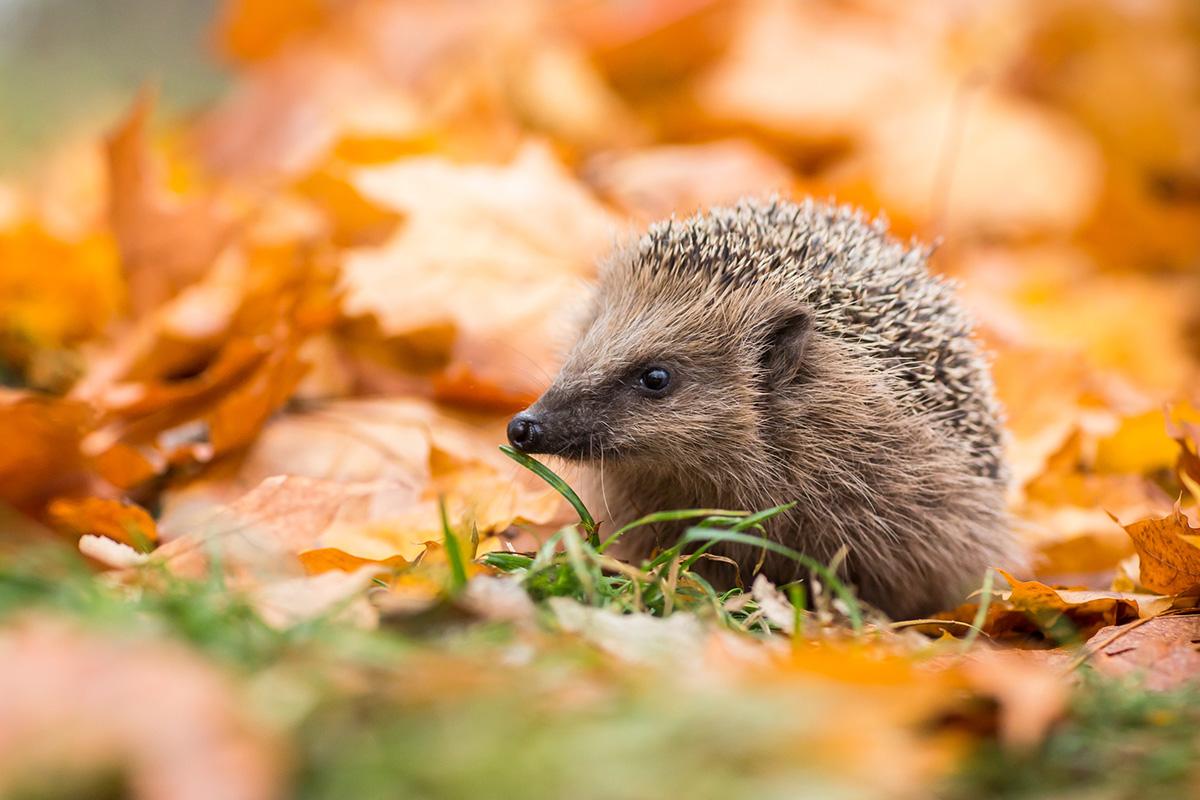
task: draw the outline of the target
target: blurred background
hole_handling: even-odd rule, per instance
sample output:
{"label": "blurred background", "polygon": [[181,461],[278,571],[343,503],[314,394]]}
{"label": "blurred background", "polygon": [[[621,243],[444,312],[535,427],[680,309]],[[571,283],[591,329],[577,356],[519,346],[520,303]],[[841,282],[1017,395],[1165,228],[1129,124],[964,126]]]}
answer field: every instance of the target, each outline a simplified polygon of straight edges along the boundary
{"label": "blurred background", "polygon": [[0,170],[10,173],[27,169],[38,153],[66,136],[98,131],[128,104],[131,94],[148,81],[161,85],[165,109],[182,114],[215,97],[229,76],[214,52],[207,32],[217,8],[216,0],[94,0],[0,0]]}

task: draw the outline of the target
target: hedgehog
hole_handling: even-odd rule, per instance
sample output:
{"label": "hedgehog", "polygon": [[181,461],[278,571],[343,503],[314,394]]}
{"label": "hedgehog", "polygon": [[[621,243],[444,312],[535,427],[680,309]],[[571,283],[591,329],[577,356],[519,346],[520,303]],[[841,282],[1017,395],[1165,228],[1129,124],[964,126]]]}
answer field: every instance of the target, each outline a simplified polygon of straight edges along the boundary
{"label": "hedgehog", "polygon": [[[765,522],[765,535],[822,563],[834,563],[862,600],[895,619],[914,618],[953,606],[994,564],[1009,563],[1015,556],[1004,501],[1006,483],[1001,416],[986,361],[951,283],[927,271],[929,250],[892,239],[885,224],[849,207],[774,198],[715,208],[684,220],[655,223],[638,241],[619,247],[603,262],[576,341],[547,391],[508,423],[507,438],[517,450],[584,463],[589,497],[615,528],[655,511],[698,508],[756,510],[791,503],[791,508]],[[778,584],[812,578],[794,559],[754,546],[722,542],[702,564],[701,574],[723,587],[744,584],[757,571]],[[686,522],[635,527],[617,543],[616,555],[635,562],[677,542]]]}

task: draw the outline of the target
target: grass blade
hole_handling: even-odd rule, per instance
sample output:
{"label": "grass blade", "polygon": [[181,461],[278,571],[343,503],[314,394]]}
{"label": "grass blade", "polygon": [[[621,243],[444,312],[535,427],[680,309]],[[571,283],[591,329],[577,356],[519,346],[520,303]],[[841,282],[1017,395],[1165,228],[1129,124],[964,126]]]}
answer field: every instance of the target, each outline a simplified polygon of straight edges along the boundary
{"label": "grass blade", "polygon": [[444,498],[439,498],[439,508],[443,532],[444,545],[451,570],[451,594],[457,594],[463,590],[467,583],[467,576],[462,554],[459,547],[459,541],[450,526],[445,505]]}
{"label": "grass blade", "polygon": [[804,584],[793,584],[788,587],[789,598],[793,608],[793,639],[797,641],[805,639],[806,633],[805,628],[806,592]]}
{"label": "grass blade", "polygon": [[696,527],[688,530],[681,541],[685,543],[699,541],[726,541],[760,547],[791,559],[811,570],[827,582],[831,589],[845,604],[852,628],[857,632],[861,631],[863,623],[861,610],[856,597],[836,575],[820,562],[795,550],[768,539],[736,531],[728,531],[700,528]]}
{"label": "grass blade", "polygon": [[589,570],[589,566],[585,557],[581,540],[576,531],[572,530],[564,534],[562,539],[568,563],[575,575],[583,592],[585,600],[588,605],[596,605],[596,577]]}
{"label": "grass blade", "polygon": [[506,572],[510,572],[522,569],[528,569],[533,562],[531,557],[517,553],[499,552],[488,552],[481,558],[481,562],[486,565]]}
{"label": "grass blade", "polygon": [[619,538],[630,530],[649,524],[694,519],[700,517],[706,518],[705,523],[710,519],[721,520],[731,520],[735,523],[748,514],[742,512],[714,509],[689,509],[685,510],[665,511],[652,513],[626,524],[608,537],[604,542],[597,547],[597,552],[602,552]]}
{"label": "grass blade", "polygon": [[567,500],[574,508],[580,518],[580,522],[593,547],[599,547],[596,522],[582,501],[572,488],[559,476],[539,461],[506,445],[502,445],[499,449],[507,456],[535,474],[548,484]]}
{"label": "grass blade", "polygon": [[992,597],[994,571],[989,567],[985,573],[981,590],[981,597],[979,606],[971,624],[971,629],[963,639],[960,648],[961,652],[966,652],[982,632]]}
{"label": "grass blade", "polygon": [[758,526],[763,522],[793,508],[797,502],[792,502],[786,504],[780,505],[760,511],[745,517],[732,526],[733,531],[744,531]]}

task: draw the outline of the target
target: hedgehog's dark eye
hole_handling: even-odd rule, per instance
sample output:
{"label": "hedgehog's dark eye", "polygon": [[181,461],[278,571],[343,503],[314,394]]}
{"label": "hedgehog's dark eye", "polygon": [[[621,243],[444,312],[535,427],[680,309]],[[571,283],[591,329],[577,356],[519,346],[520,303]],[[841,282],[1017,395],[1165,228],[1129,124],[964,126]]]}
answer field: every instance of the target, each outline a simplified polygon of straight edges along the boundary
{"label": "hedgehog's dark eye", "polygon": [[646,393],[655,396],[661,396],[669,387],[671,379],[670,373],[664,368],[655,366],[645,369],[638,378],[638,386]]}

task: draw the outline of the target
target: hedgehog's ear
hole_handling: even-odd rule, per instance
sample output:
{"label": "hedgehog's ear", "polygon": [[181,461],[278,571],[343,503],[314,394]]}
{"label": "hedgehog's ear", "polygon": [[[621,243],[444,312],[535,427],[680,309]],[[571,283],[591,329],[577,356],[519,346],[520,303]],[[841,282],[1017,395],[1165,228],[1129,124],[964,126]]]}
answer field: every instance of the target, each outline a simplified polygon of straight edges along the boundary
{"label": "hedgehog's ear", "polygon": [[790,311],[776,319],[768,334],[763,353],[763,371],[768,387],[778,388],[794,381],[801,370],[812,327],[810,314],[806,311]]}

